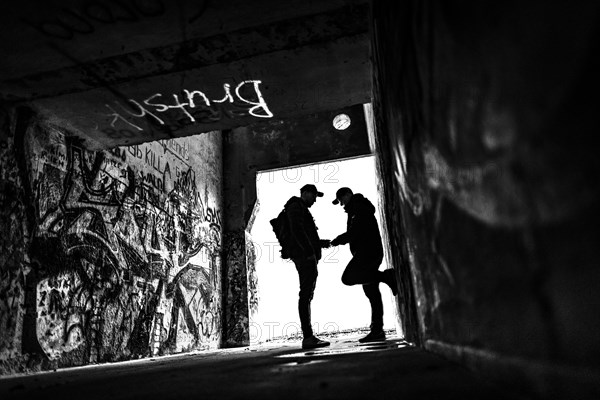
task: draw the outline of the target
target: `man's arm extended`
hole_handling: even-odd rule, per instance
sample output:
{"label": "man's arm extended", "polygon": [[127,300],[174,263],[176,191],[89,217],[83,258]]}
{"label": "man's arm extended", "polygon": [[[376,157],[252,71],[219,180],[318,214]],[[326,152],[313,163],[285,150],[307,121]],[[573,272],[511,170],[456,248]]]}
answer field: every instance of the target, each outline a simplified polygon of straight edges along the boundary
{"label": "man's arm extended", "polygon": [[352,222],[349,226],[348,230],[344,233],[335,238],[331,243],[332,246],[343,245],[348,243],[352,241],[354,237],[360,235],[360,231],[363,229],[364,221],[367,216],[365,215],[364,210],[359,210],[352,218]]}
{"label": "man's arm extended", "polygon": [[348,243],[350,237],[349,232],[344,232],[346,233],[341,234],[331,241],[331,245],[334,246],[343,245]]}

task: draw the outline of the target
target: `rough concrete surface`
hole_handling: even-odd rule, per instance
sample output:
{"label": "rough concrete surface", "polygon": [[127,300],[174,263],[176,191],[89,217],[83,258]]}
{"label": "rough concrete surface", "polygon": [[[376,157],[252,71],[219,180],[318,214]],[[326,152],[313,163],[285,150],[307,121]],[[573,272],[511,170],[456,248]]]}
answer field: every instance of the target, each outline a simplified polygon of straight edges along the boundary
{"label": "rough concrete surface", "polygon": [[332,337],[332,345],[328,348],[306,351],[301,350],[299,342],[266,346],[241,348],[165,357],[107,365],[68,369],[34,375],[0,379],[0,398],[5,399],[56,399],[60,398],[113,399],[155,398],[170,399],[212,398],[285,399],[458,399],[515,399],[517,395],[480,379],[461,367],[432,354],[410,345],[397,337],[388,337],[387,341],[369,344],[360,344],[356,341],[360,336]]}

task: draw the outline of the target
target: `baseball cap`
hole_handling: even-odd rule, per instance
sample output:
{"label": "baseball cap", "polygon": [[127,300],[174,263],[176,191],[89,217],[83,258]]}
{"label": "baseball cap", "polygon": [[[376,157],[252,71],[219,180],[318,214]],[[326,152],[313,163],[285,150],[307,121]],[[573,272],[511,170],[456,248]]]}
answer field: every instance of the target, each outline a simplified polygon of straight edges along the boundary
{"label": "baseball cap", "polygon": [[300,190],[301,193],[307,191],[315,193],[317,197],[322,197],[324,196],[323,192],[318,191],[315,185],[311,184],[305,184]]}
{"label": "baseball cap", "polygon": [[350,188],[346,187],[341,187],[336,193],[336,199],[332,201],[332,204],[336,205],[340,203],[340,200],[339,200],[343,195],[348,194],[352,194],[352,190]]}

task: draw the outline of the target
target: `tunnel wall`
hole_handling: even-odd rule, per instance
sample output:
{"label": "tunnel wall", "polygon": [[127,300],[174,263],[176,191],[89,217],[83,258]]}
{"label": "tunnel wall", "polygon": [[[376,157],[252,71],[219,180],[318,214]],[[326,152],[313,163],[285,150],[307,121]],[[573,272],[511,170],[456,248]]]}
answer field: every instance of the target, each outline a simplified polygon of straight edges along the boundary
{"label": "tunnel wall", "polygon": [[162,141],[97,152],[86,151],[79,141],[39,121],[26,109],[15,112],[4,111],[1,116],[1,179],[0,306],[0,372],[6,374],[44,369],[130,359],[200,349],[217,348],[221,338],[222,137],[219,131],[193,137]]}
{"label": "tunnel wall", "polygon": [[599,159],[591,142],[598,133],[599,7],[597,3],[497,2],[374,1],[372,5],[376,125],[380,161],[383,171],[389,227],[398,274],[402,278],[404,299],[416,317],[408,316],[408,335],[425,347],[539,396],[563,398],[585,398],[599,396],[600,329],[599,206]]}

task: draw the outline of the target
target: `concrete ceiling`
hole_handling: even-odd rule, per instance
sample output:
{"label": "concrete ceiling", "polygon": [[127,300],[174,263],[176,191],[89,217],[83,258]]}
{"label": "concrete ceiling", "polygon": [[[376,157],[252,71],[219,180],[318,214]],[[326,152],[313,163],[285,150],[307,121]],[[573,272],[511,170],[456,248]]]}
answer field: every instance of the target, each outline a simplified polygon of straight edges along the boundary
{"label": "concrete ceiling", "polygon": [[221,1],[211,0],[48,0],[42,1],[25,0],[0,5],[0,50],[5,56],[0,64],[0,100],[13,104],[29,104],[49,122],[84,138],[91,150],[181,136],[338,109],[370,101],[371,91],[368,27],[369,0],[286,0]]}

